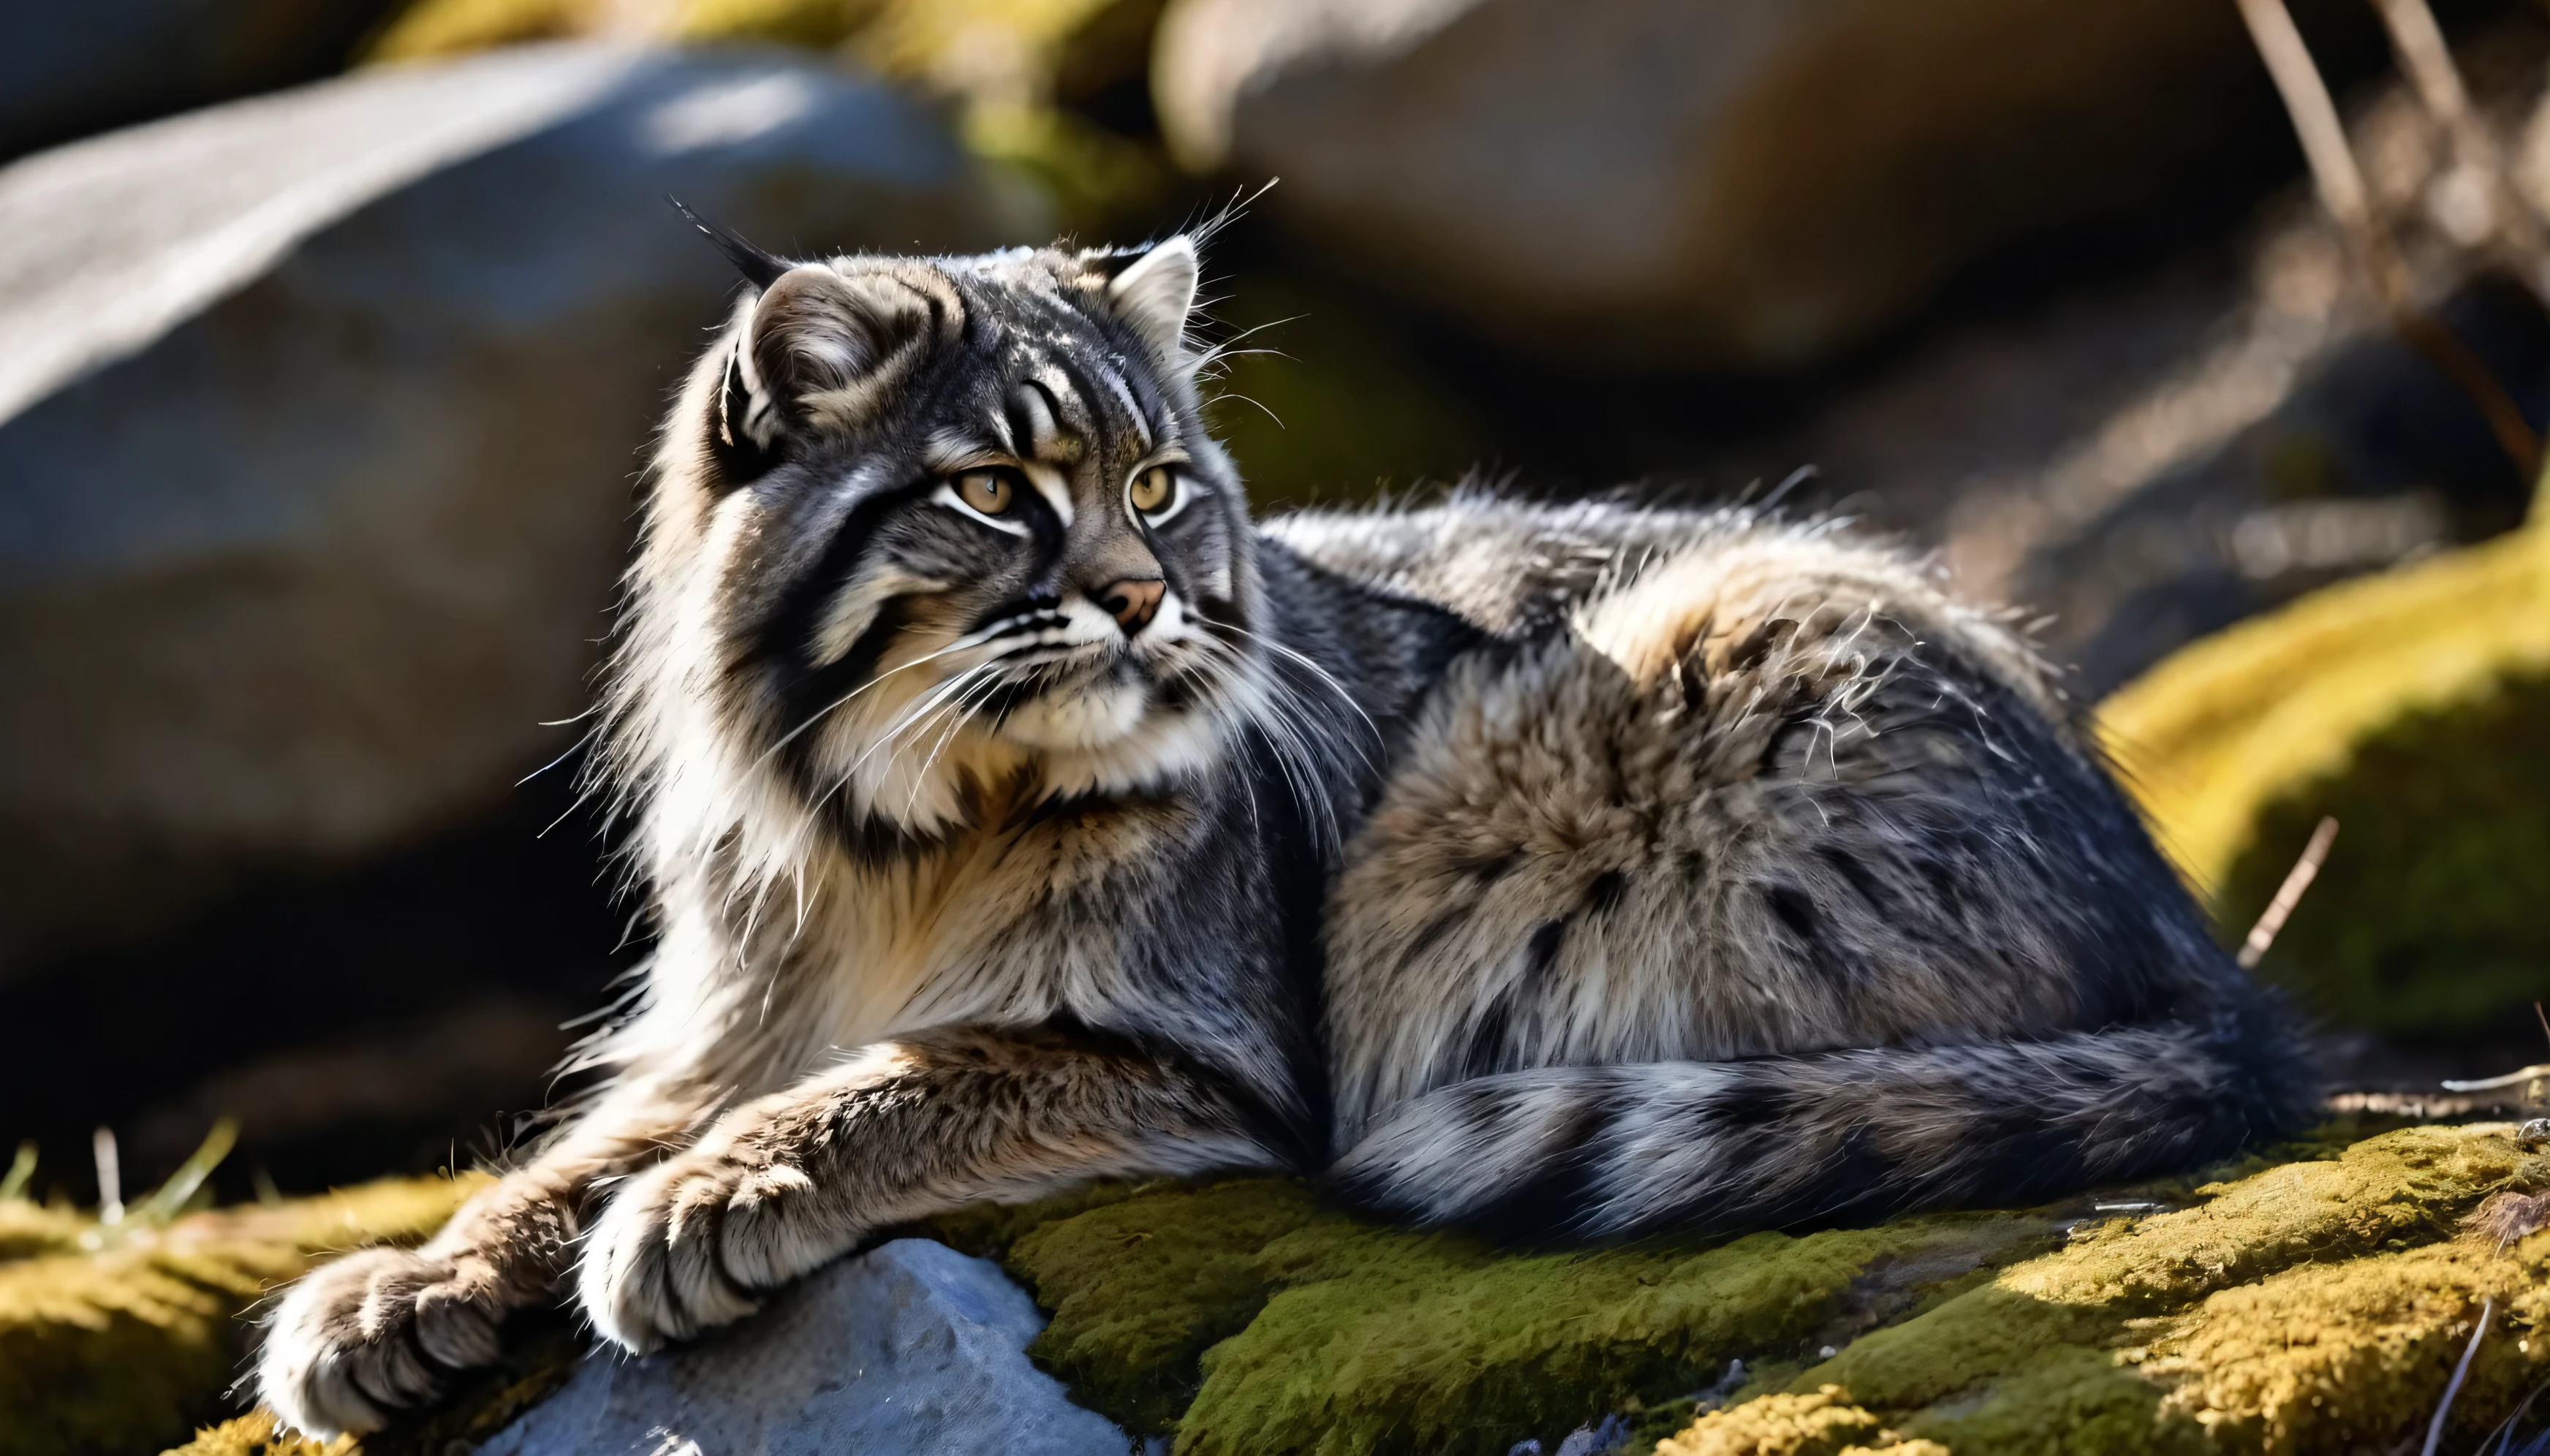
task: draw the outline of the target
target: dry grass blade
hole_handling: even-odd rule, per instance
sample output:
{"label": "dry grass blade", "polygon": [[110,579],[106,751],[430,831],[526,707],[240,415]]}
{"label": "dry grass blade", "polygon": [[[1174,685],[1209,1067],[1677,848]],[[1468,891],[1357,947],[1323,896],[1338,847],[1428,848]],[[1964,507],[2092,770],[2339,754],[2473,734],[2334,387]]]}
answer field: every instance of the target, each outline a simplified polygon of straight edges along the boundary
{"label": "dry grass blade", "polygon": [[2398,264],[2375,226],[2368,194],[2333,101],[2283,0],[2237,0],[2239,9],[2293,122],[2323,204],[2370,260],[2377,253]]}
{"label": "dry grass blade", "polygon": [[2401,63],[2418,93],[2422,105],[2449,136],[2457,165],[2475,172],[2488,186],[2500,235],[2517,255],[2537,292],[2550,282],[2550,245],[2529,201],[2513,186],[2497,141],[2470,101],[2469,94],[2426,0],[2374,0]]}
{"label": "dry grass blade", "polygon": [[2494,1301],[2492,1297],[2484,1301],[2478,1323],[2464,1352],[2455,1369],[2431,1421],[2420,1456],[2436,1456],[2442,1437],[2449,1411],[2468,1374],[2469,1369],[2493,1318]]}
{"label": "dry grass blade", "polygon": [[2254,968],[2272,944],[2323,863],[2333,843],[2339,823],[2333,817],[2323,817],[2285,880],[2249,931],[2236,957],[2242,969]]}

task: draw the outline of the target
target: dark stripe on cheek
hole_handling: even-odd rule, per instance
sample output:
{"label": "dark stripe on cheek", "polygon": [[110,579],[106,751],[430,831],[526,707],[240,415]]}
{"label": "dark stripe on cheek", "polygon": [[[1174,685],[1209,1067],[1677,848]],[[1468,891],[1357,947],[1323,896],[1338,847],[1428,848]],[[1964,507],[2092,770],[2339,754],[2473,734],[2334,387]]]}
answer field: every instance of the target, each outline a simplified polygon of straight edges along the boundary
{"label": "dark stripe on cheek", "polygon": [[816,731],[800,732],[796,730],[871,680],[880,660],[909,623],[910,599],[898,597],[883,602],[874,621],[837,661],[822,669],[803,673],[781,685],[780,733],[792,735],[777,754],[783,771],[811,804],[831,788],[816,781],[814,750],[823,735]]}
{"label": "dark stripe on cheek", "polygon": [[[777,700],[778,733],[790,732],[870,678],[879,659],[904,625],[908,606],[899,598],[881,604],[876,620],[838,659],[818,667],[812,658],[820,624],[833,603],[871,562],[877,529],[885,518],[909,500],[911,488],[875,495],[854,507],[836,528],[818,560],[785,588],[757,635],[747,668],[760,673]],[[802,759],[810,734],[792,740],[783,756]]]}

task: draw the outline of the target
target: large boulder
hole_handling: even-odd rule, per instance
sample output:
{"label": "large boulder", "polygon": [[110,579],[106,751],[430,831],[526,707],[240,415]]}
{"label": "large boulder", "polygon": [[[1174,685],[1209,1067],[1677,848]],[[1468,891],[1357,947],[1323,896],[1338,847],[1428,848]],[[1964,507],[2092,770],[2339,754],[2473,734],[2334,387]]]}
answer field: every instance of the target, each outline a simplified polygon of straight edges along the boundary
{"label": "large boulder", "polygon": [[2087,8],[2041,0],[1964,0],[1924,6],[1839,0],[1175,0],[1161,22],[1152,79],[1164,135],[1187,165],[1245,178],[1282,177],[1267,205],[1402,289],[1503,338],[1563,355],[1781,367],[1829,354],[1915,308],[1960,268],[2018,238],[2123,218],[2243,147],[2290,146],[2233,9],[2205,0]]}
{"label": "large boulder", "polygon": [[364,36],[396,8],[396,0],[101,0],[88,4],[25,3],[0,7],[0,159],[100,130],[324,75],[341,67]]}
{"label": "large boulder", "polygon": [[1037,199],[982,171],[925,107],[828,65],[776,52],[679,53],[579,43],[377,71],[175,119],[34,156],[0,172],[0,978],[59,944],[144,928],[245,869],[364,854],[475,814],[578,738],[578,717],[631,528],[632,479],[660,404],[735,286],[730,270],[662,202],[668,192],[780,247],[974,248],[1042,235]]}

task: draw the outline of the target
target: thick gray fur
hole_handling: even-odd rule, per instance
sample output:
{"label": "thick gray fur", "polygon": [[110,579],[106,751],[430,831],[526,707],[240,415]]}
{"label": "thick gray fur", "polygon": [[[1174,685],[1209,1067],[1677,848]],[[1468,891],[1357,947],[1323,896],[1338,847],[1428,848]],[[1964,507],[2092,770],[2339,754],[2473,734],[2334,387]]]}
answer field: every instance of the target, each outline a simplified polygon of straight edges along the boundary
{"label": "thick gray fur", "polygon": [[584,1059],[605,1087],[549,1144],[416,1252],[377,1250],[323,1268],[282,1302],[259,1364],[264,1398],[307,1430],[368,1429],[492,1354],[503,1314],[570,1284],[602,1334],[641,1351],[746,1314],[774,1289],[907,1219],[974,1199],[1028,1199],[1094,1177],[1256,1168],[1322,1173],[1338,1198],[1398,1217],[1559,1239],[1852,1219],[1980,1200],[2011,1202],[2200,1164],[2293,1125],[2315,1089],[2280,1012],[2220,951],[2024,641],[1894,550],[1757,513],[1539,507],[1463,494],[1430,508],[1249,522],[1236,472],[1204,428],[1187,331],[1196,253],[1176,239],[1146,252],[836,259],[792,268],[746,298],[692,374],[659,445],[612,688],[607,782],[625,803],[659,940],[639,999]]}

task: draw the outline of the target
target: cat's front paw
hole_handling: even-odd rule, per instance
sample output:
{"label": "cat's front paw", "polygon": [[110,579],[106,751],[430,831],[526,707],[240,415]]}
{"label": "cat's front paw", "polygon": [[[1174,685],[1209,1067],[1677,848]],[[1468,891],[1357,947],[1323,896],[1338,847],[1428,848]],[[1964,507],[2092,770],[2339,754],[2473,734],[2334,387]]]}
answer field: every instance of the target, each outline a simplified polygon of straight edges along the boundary
{"label": "cat's front paw", "polygon": [[502,1313],[491,1273],[480,1264],[428,1257],[403,1249],[362,1250],[322,1266],[292,1286],[267,1323],[255,1368],[259,1397],[287,1424],[317,1436],[377,1430],[396,1412],[432,1401],[461,1370],[493,1362],[499,1356],[498,1327]]}
{"label": "cat's front paw", "polygon": [[840,1252],[848,1241],[825,1237],[813,1208],[817,1189],[805,1173],[787,1164],[749,1162],[719,1152],[692,1150],[629,1180],[610,1203],[588,1239],[578,1272],[579,1299],[600,1334],[635,1352],[645,1353],[755,1312],[764,1294]]}

